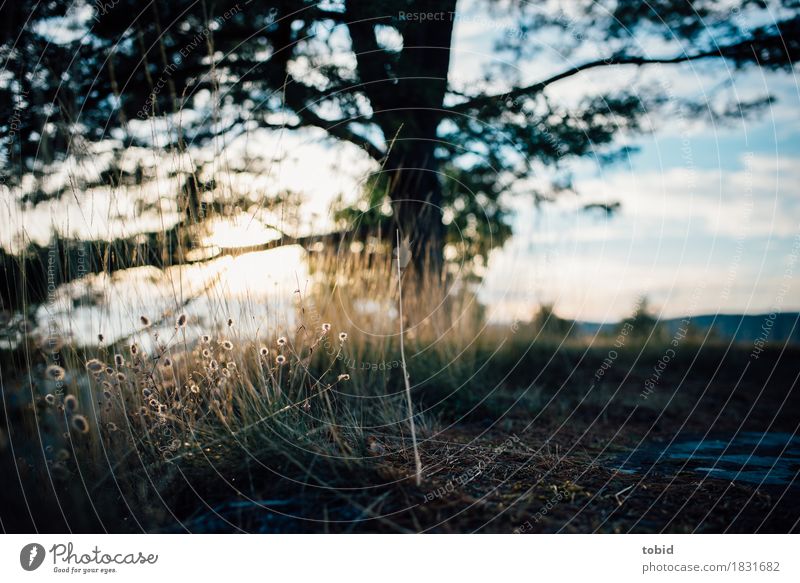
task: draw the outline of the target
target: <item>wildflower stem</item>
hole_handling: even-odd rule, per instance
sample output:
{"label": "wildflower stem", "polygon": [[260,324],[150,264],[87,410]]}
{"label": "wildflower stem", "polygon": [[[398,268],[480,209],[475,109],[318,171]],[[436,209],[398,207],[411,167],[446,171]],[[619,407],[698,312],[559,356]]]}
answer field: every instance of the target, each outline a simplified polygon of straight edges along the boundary
{"label": "wildflower stem", "polygon": [[412,399],[409,377],[407,370],[404,348],[403,319],[402,284],[401,261],[401,252],[399,230],[396,231],[397,251],[398,298],[399,314],[400,338],[400,344],[401,360],[407,400],[410,427],[415,464],[416,484],[421,486],[421,475],[422,471],[417,442]]}

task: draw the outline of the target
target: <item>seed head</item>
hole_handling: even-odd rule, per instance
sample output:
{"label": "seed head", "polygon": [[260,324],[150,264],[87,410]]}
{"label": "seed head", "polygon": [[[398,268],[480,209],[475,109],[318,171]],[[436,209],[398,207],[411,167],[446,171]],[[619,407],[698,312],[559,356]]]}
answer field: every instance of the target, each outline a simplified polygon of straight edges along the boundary
{"label": "seed head", "polygon": [[338,336],[340,342],[344,343],[347,339],[348,338],[348,334],[345,332],[340,332]]}
{"label": "seed head", "polygon": [[115,364],[118,368],[124,366],[124,357],[120,354],[115,354],[114,358]]}
{"label": "seed head", "polygon": [[225,350],[230,351],[233,349],[233,345],[231,341],[226,340],[224,341],[223,341],[221,345]]}
{"label": "seed head", "polygon": [[340,374],[338,377],[338,381],[346,381],[350,380],[350,375],[348,374]]}
{"label": "seed head", "polygon": [[187,316],[184,314],[180,314],[182,315],[179,315],[176,321],[176,328],[183,328],[186,326],[187,320]]}
{"label": "seed head", "polygon": [[269,353],[269,351],[267,347],[263,346],[259,348],[259,353],[261,357],[267,357]]}
{"label": "seed head", "polygon": [[64,344],[63,340],[60,336],[52,335],[45,338],[42,342],[42,349],[51,354],[54,354],[60,351]]}
{"label": "seed head", "polygon": [[142,315],[141,317],[140,315],[140,322],[141,322],[143,326],[148,327],[150,326],[151,322],[146,316]]}
{"label": "seed head", "polygon": [[329,323],[323,323],[321,327],[323,334],[327,334],[330,330],[331,328],[331,324]]}
{"label": "seed head", "polygon": [[276,363],[281,366],[285,364],[287,359],[286,358],[284,355],[278,355],[276,358]]}
{"label": "seed head", "polygon": [[77,398],[73,395],[67,395],[64,399],[64,406],[67,411],[75,411],[78,407],[78,402]]}
{"label": "seed head", "polygon": [[96,359],[90,359],[86,364],[86,369],[90,372],[95,373],[99,373],[105,369],[105,365],[100,361]]}
{"label": "seed head", "polygon": [[56,381],[60,381],[64,379],[65,375],[65,370],[60,366],[54,364],[47,367],[45,372],[46,376],[52,380]]}
{"label": "seed head", "polygon": [[89,425],[87,419],[82,415],[76,415],[71,419],[72,427],[76,430],[81,433],[88,433],[89,429]]}

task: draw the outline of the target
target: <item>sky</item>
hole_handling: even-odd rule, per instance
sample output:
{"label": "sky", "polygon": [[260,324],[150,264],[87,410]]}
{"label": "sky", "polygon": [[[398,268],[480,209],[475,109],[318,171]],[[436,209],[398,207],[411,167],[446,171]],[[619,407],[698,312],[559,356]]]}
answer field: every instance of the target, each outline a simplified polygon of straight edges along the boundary
{"label": "sky", "polygon": [[[758,116],[723,123],[652,114],[652,132],[630,139],[639,151],[617,165],[605,166],[590,161],[574,165],[577,196],[566,195],[553,204],[537,207],[524,200],[514,201],[514,239],[492,256],[480,295],[497,321],[526,320],[540,303],[550,303],[561,316],[592,321],[615,321],[631,313],[639,297],[646,296],[652,308],[663,317],[723,313],[761,313],[800,310],[797,259],[800,248],[800,93],[795,75],[754,70],[731,72],[723,62],[715,61],[653,66],[644,70],[620,66],[587,72],[551,87],[549,98],[569,102],[610,87],[632,87],[655,83],[671,95],[702,98],[725,82],[728,99],[747,99],[770,93],[777,99]],[[504,33],[504,23],[486,22],[476,13],[456,23],[451,79],[468,86],[471,74],[493,57],[491,47],[495,35]],[[545,65],[518,64],[521,79],[532,82],[582,59],[571,61],[552,47],[542,46]],[[620,211],[610,217],[580,210],[587,202],[621,202]]]}

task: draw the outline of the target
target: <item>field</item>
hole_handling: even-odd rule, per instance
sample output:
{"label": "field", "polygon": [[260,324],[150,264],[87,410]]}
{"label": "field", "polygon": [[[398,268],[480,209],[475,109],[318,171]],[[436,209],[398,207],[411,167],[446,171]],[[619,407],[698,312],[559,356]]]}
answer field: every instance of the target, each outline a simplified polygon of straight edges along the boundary
{"label": "field", "polygon": [[[797,500],[798,349],[789,347],[730,344],[699,335],[666,336],[628,324],[613,335],[559,337],[535,324],[489,325],[468,289],[403,273],[405,356],[400,352],[394,262],[338,260],[335,278],[322,277],[308,290],[298,291],[282,325],[253,336],[234,319],[202,324],[179,312],[143,320],[132,341],[81,347],[57,337],[26,334],[22,343],[0,355],[3,398],[0,507],[3,528],[8,532],[607,532],[797,532],[800,510]],[[410,381],[414,426],[412,431],[403,375],[404,364]],[[684,458],[667,448],[697,444]],[[769,446],[773,461],[753,470]],[[414,438],[421,463],[420,480],[416,475]],[[379,308],[355,309],[367,297]],[[711,462],[697,464],[711,446]],[[316,272],[335,264],[328,257]]]}

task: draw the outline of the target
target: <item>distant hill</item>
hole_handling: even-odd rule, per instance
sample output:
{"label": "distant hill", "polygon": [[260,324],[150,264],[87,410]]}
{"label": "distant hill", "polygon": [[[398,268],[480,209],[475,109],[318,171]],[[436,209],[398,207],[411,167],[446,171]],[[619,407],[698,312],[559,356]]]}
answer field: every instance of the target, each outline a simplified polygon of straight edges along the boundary
{"label": "distant hill", "polygon": [[[717,314],[696,316],[691,318],[691,325],[698,331],[706,331],[713,327],[715,337],[724,341],[751,342],[762,336],[765,323],[769,318],[769,314],[751,315]],[[776,313],[767,340],[769,342],[800,344],[800,313],[796,312]],[[592,336],[598,333],[605,334],[612,334],[618,323],[575,322],[579,334]],[[683,318],[672,318],[659,321],[672,335],[681,325]]]}

